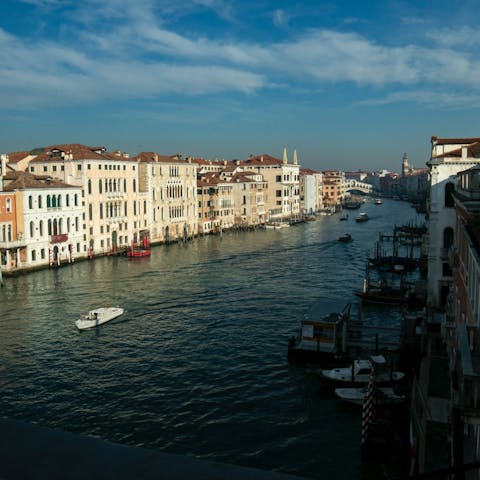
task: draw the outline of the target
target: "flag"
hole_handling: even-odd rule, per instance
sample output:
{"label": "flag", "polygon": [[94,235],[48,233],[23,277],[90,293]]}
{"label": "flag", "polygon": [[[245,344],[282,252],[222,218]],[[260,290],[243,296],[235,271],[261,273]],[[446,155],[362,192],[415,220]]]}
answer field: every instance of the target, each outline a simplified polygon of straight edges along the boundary
{"label": "flag", "polygon": [[370,376],[370,377],[366,392],[363,399],[362,412],[362,425],[361,440],[361,444],[364,445],[367,439],[369,427],[373,419],[375,407],[374,399],[375,393],[375,375],[373,365]]}

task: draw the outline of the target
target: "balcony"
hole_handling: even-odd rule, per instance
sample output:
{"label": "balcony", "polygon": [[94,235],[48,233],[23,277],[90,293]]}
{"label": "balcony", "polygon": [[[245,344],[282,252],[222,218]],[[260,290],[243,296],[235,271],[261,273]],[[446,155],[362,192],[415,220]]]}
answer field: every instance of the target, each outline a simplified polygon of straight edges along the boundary
{"label": "balcony", "polygon": [[22,238],[23,239],[19,239],[11,241],[0,242],[0,249],[12,249],[21,248],[26,246],[26,241]]}
{"label": "balcony", "polygon": [[50,239],[50,243],[54,244],[68,241],[68,234],[58,234],[56,235],[51,235]]}

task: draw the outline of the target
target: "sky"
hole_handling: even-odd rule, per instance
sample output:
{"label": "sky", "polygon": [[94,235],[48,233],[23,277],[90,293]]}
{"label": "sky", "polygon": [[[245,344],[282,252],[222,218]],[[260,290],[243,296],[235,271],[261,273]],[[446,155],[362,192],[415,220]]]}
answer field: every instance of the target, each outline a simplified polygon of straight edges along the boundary
{"label": "sky", "polygon": [[285,147],[290,161],[296,148],[300,165],[311,169],[380,170],[400,171],[402,156],[406,151],[411,166],[424,167],[430,155],[430,137],[479,137],[480,83],[478,1],[373,0],[369,1],[193,0],[2,0],[0,22],[0,154],[56,144],[78,143],[136,154],[145,150],[167,155],[178,153],[212,159],[245,159],[251,154],[268,154],[281,158]]}

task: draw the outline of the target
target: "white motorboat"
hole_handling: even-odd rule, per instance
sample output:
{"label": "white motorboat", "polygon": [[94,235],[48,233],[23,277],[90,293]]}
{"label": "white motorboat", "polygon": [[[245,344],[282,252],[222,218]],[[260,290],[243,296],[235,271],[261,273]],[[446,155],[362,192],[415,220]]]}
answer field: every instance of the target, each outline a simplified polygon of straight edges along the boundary
{"label": "white motorboat", "polygon": [[78,329],[82,330],[98,326],[111,320],[118,317],[124,313],[124,309],[119,307],[101,307],[96,309],[89,311],[87,315],[82,315],[75,323]]}
{"label": "white motorboat", "polygon": [[[389,387],[374,387],[374,400],[376,405],[380,405],[402,403],[407,398],[403,395],[397,395],[393,388]],[[365,397],[367,396],[368,387],[351,388],[336,388],[335,393],[338,397],[345,401],[357,404],[362,405]]]}
{"label": "white motorboat", "polygon": [[360,223],[363,222],[365,222],[369,220],[369,217],[367,213],[366,212],[362,212],[357,216],[355,220]]}
{"label": "white motorboat", "polygon": [[354,361],[352,365],[347,367],[330,369],[331,370],[321,369],[317,370],[320,380],[324,383],[340,387],[360,387],[367,384],[370,380],[373,369],[375,381],[375,385],[380,386],[386,386],[391,385],[403,379],[405,375],[403,372],[394,371],[386,368],[386,359],[381,355],[371,356],[370,359],[358,359]]}

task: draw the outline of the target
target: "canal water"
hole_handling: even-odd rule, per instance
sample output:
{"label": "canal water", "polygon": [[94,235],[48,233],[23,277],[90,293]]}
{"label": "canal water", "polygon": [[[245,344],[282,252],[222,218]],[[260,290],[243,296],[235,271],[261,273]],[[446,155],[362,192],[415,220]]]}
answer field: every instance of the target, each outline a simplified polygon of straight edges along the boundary
{"label": "canal water", "polygon": [[[4,280],[0,294],[0,408],[2,415],[121,443],[222,462],[316,478],[343,479],[367,478],[360,457],[361,409],[345,404],[321,388],[316,377],[301,366],[287,363],[287,340],[297,332],[300,320],[313,302],[321,298],[355,301],[354,290],[361,288],[367,252],[372,252],[379,233],[391,233],[394,225],[425,222],[408,203],[385,200],[383,205],[364,204],[360,211],[367,211],[371,219],[363,224],[353,221],[359,210],[349,211],[350,221],[340,221],[340,214],[279,230],[264,230],[201,237],[188,243],[154,247],[150,259],[103,258]],[[95,307],[106,305],[121,305],[127,312],[121,317],[97,329],[79,332],[73,324],[79,315]],[[401,316],[397,308],[377,309],[370,307],[363,315],[381,326],[398,326]],[[347,231],[354,239],[346,245],[336,239]]]}

